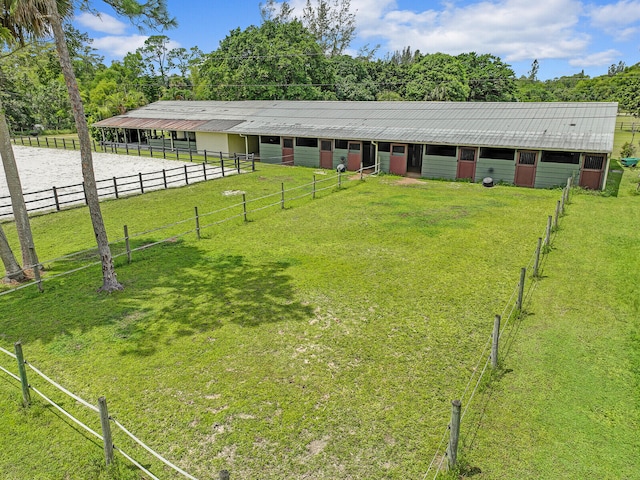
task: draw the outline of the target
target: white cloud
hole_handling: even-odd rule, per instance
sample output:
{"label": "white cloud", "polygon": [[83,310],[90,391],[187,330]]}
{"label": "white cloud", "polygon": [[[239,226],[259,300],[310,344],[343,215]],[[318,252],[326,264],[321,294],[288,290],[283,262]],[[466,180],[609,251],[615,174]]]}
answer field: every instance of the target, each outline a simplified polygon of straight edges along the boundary
{"label": "white cloud", "polygon": [[603,31],[615,39],[620,41],[631,40],[638,35],[640,28],[640,0],[622,0],[614,4],[591,6],[588,12],[592,26]]}
{"label": "white cloud", "polygon": [[[116,58],[123,58],[127,53],[134,52],[139,48],[143,47],[145,41],[150,37],[145,35],[131,35],[129,36],[107,36],[94,39],[92,45],[95,48],[106,53],[110,56]],[[167,49],[171,50],[171,49],[180,47],[181,43],[171,40],[167,44]]]}
{"label": "white cloud", "polygon": [[569,65],[582,68],[587,67],[607,67],[617,62],[620,57],[621,53],[613,48],[605,51],[599,52],[569,60]]}
{"label": "white cloud", "polygon": [[[358,0],[358,32],[361,38],[386,41],[385,47],[390,51],[399,50],[407,46],[425,53],[441,52],[452,54],[474,51],[480,53],[492,53],[510,62],[536,58],[567,58],[584,52],[590,41],[590,36],[576,30],[583,10],[582,4],[576,0],[539,0],[535,2],[528,0],[489,0],[458,6],[454,3],[445,3],[438,9],[429,9],[419,12],[396,9],[395,2],[386,0]],[[363,11],[369,14],[360,15]]]}
{"label": "white cloud", "polygon": [[120,35],[126,32],[127,24],[110,15],[101,12],[99,15],[94,15],[87,12],[83,12],[74,19],[82,26],[95,31],[105,33],[112,35]]}

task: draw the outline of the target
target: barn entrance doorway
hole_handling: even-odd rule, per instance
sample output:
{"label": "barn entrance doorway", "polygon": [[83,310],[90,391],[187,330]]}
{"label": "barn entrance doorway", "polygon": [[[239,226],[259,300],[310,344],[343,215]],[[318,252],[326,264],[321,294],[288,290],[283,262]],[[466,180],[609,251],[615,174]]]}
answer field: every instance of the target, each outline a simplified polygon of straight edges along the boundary
{"label": "barn entrance doorway", "polygon": [[290,165],[294,165],[294,139],[289,137],[283,137],[282,150],[282,164]]}
{"label": "barn entrance doorway", "polygon": [[329,169],[333,169],[333,142],[330,140],[320,140],[320,168]]}

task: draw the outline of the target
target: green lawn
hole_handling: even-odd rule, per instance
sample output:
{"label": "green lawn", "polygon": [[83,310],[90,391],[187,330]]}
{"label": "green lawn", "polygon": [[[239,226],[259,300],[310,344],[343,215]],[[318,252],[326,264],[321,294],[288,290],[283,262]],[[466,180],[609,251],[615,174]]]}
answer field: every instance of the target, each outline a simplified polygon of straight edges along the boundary
{"label": "green lawn", "polygon": [[[219,469],[229,469],[231,478],[423,478],[449,421],[450,401],[461,396],[491,332],[494,315],[504,310],[518,281],[520,268],[528,264],[561,192],[452,182],[408,181],[389,175],[344,182],[344,187],[268,209],[203,230],[201,239],[179,233],[195,228],[191,222],[134,238],[134,247],[175,235],[175,240],[134,253],[132,265],[120,256],[115,263],[125,290],[108,296],[94,293],[100,282],[99,266],[46,282],[43,295],[32,287],[0,297],[0,345],[8,350],[20,338],[28,359],[55,380],[92,403],[105,394],[111,414],[152,447],[198,478],[216,478]],[[527,299],[525,317],[507,330],[501,372],[478,394],[463,421],[462,461],[467,473],[480,471],[487,478],[550,478],[579,478],[593,464],[602,477],[638,471],[637,441],[629,436],[640,407],[629,390],[637,387],[637,309],[637,196],[629,173],[620,183],[620,196],[574,195],[543,266],[543,277]],[[5,478],[144,478],[122,459],[113,470],[104,470],[102,447],[36,398],[31,408],[22,410],[19,384],[0,374],[0,477]],[[132,235],[192,217],[194,205],[202,213],[235,204],[231,211],[240,214],[239,199],[222,193],[240,189],[253,199],[310,181],[313,170],[258,165],[258,172],[102,204],[111,240],[121,238],[124,223]],[[87,210],[80,208],[33,219],[35,239],[42,260],[93,247]],[[114,441],[162,478],[179,478],[115,430]],[[30,374],[30,380],[98,430],[98,420]],[[77,260],[47,263],[49,276],[80,265]],[[631,415],[622,426],[620,400],[627,394],[634,399],[624,410]],[[591,376],[569,395],[570,381],[590,372]],[[12,358],[0,356],[0,365],[15,371]],[[572,447],[551,448],[567,438],[576,439]],[[590,441],[602,446],[603,458],[594,454]],[[590,391],[590,403],[574,404]],[[16,235],[9,224],[6,231],[14,244]],[[563,418],[563,406],[574,416]],[[551,327],[565,325],[558,335]]]}

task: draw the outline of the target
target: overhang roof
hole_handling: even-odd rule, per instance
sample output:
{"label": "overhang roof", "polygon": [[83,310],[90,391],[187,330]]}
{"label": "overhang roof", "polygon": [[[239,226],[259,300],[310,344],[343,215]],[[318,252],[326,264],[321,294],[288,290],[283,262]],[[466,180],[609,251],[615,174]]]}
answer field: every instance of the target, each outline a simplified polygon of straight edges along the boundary
{"label": "overhang roof", "polygon": [[351,102],[315,101],[160,101],[119,116],[97,122],[97,127],[109,127],[214,132],[255,135],[263,135],[419,143],[602,152],[612,152],[617,108],[617,102],[556,102],[552,103],[506,102]]}

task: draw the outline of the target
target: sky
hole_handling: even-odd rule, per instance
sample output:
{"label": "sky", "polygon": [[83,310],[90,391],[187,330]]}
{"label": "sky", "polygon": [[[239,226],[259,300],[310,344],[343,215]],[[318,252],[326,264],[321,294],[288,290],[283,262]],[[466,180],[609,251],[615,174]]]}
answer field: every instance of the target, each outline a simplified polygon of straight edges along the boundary
{"label": "sky", "polygon": [[[471,52],[492,54],[511,66],[518,77],[529,74],[533,61],[537,59],[539,64],[538,78],[542,80],[571,75],[582,72],[592,77],[606,74],[610,66],[621,61],[630,66],[640,62],[640,0],[447,0],[440,2],[417,0],[351,0],[351,10],[356,16],[356,35],[347,53],[355,55],[362,46],[379,47],[377,56],[382,57],[408,46],[425,54],[440,52],[454,55]],[[106,65],[141,46],[150,34],[165,34],[171,39],[170,47],[199,47],[205,54],[214,51],[231,30],[261,24],[260,0],[167,0],[168,10],[178,23],[177,28],[164,32],[140,32],[125,19],[118,19],[105,8],[99,18],[86,13],[77,13],[74,23],[82,31],[87,32],[99,54],[104,56]],[[294,14],[302,14],[306,0],[292,0],[288,2],[294,9]],[[100,12],[103,2],[93,2]]]}

